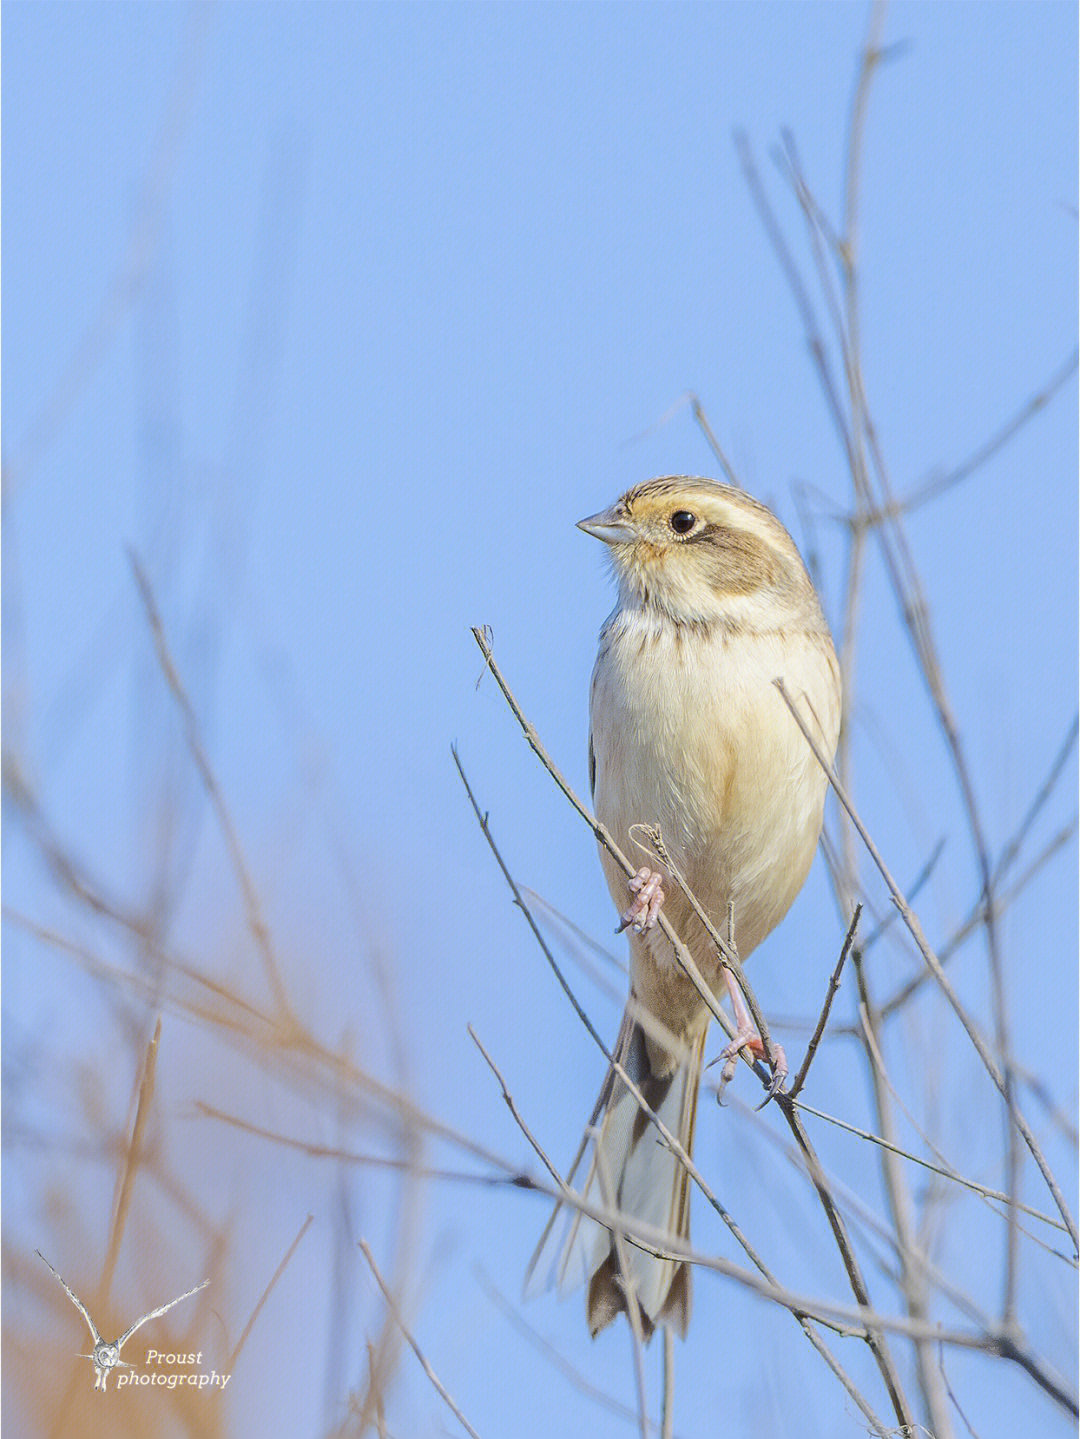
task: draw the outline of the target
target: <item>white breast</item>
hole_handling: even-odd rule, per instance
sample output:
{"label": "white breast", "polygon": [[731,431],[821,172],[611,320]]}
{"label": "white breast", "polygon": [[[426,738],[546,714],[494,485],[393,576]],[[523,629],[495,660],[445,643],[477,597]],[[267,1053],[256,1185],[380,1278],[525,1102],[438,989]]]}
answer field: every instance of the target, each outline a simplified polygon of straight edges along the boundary
{"label": "white breast", "polygon": [[[628,835],[634,823],[658,824],[674,860],[707,910],[721,926],[729,899],[735,901],[738,945],[744,958],[780,920],[806,877],[819,832],[827,780],[772,681],[779,677],[832,756],[839,730],[839,693],[831,642],[822,634],[729,632],[718,626],[707,634],[660,624],[642,611],[620,611],[607,626],[594,675],[591,711],[596,815],[610,828],[632,861],[649,862]],[[612,884],[617,904],[625,902]]]}

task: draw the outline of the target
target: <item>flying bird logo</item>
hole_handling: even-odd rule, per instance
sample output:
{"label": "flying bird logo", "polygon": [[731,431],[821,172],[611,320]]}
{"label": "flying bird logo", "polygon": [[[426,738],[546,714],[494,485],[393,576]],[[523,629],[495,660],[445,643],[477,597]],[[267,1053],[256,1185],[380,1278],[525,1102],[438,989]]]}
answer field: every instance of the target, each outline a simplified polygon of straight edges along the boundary
{"label": "flying bird logo", "polygon": [[106,1391],[109,1372],[117,1366],[134,1367],[120,1358],[120,1351],[125,1343],[137,1329],[150,1320],[160,1316],[185,1299],[205,1288],[210,1283],[208,1279],[165,1304],[148,1312],[135,1321],[119,1338],[112,1342],[103,1340],[87,1308],[76,1294],[53,1267],[40,1251],[36,1250],[37,1255],[53,1274],[84,1318],[95,1342],[92,1354],[80,1355],[92,1360],[95,1370],[95,1390]]}

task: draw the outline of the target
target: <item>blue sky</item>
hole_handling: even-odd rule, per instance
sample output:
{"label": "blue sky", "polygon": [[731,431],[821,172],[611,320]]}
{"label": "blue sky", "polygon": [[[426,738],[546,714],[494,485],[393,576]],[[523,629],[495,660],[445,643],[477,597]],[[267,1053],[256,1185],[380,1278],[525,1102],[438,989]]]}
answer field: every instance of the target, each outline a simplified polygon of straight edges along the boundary
{"label": "blue sky", "polygon": [[[157,669],[130,570],[129,546],[143,561],[306,1021],[332,1043],[349,1033],[366,1065],[389,1077],[393,1050],[363,955],[384,953],[417,1101],[502,1152],[528,1157],[464,1028],[472,1021],[554,1155],[571,1154],[603,1071],[508,899],[449,759],[454,741],[515,875],[611,946],[611,908],[589,838],[532,759],[481,665],[468,626],[491,624],[498,658],[553,755],[584,791],[588,674],[611,593],[600,553],[573,525],[652,473],[717,473],[682,395],[694,390],[741,478],[820,559],[825,609],[838,623],[848,479],[792,298],[750,198],[732,137],[745,131],[796,255],[808,257],[800,214],[769,155],[789,127],[820,204],[839,225],[851,95],[869,11],[862,4],[6,6],[4,20],[5,737],[64,842],[128,904],[146,904],[161,856],[178,889],[169,938],[208,968],[259,985],[236,884]],[[895,4],[884,22],[890,56],[871,88],[861,192],[862,332],[867,393],[895,488],[902,493],[973,453],[1069,360],[1076,333],[1076,15],[1068,4]],[[1076,404],[1072,381],[971,479],[911,516],[909,531],[994,852],[1014,833],[1075,713]],[[249,1119],[340,1135],[345,1118],[303,1110],[167,1009],[162,1039],[163,1121],[207,1207],[222,1218],[244,1204],[230,1298],[236,1331],[308,1211],[317,1216],[232,1391],[234,1432],[323,1432],[333,1413],[333,1345],[324,1332],[333,1208],[381,1251],[388,1198],[378,1184],[201,1130],[192,1107],[217,1084]],[[630,1430],[555,1378],[484,1297],[477,1262],[513,1297],[544,1213],[536,1199],[434,1187],[426,1193],[415,1267],[426,1287],[419,1325],[433,1364],[483,1434]],[[935,942],[966,912],[974,879],[955,790],[877,557],[866,573],[856,712],[858,801],[895,874],[910,881],[941,837],[947,847],[919,906]],[[151,1015],[96,979],[10,923],[4,952],[9,1111],[51,1136],[85,1128],[74,1056],[100,1076],[102,1114],[123,1128],[133,1072],[109,1060]],[[782,1425],[793,1387],[804,1394],[806,1435],[860,1431],[817,1359],[791,1348],[790,1323],[731,1287],[700,1284],[698,1322],[682,1352],[677,1431],[695,1434],[720,1411]],[[1064,848],[1004,920],[1018,1054],[1075,1104],[1075,849]],[[794,1178],[763,1194],[754,1164],[776,1163],[748,1121],[724,1131],[709,1108],[698,1143],[733,1210],[761,1208],[761,1235],[800,1282],[843,1296]],[[813,1013],[843,932],[819,864],[794,912],[753,961],[759,996],[781,1015]],[[21,819],[8,817],[4,898],[11,908],[131,960],[58,894]],[[545,1297],[524,1313],[603,1388],[631,1397],[625,1335],[588,1345],[579,1303]],[[101,1267],[114,1171],[73,1152],[65,1172],[86,1224],[83,1249],[49,1227],[57,1268]],[[57,1160],[11,1142],[5,1191],[8,1247],[34,1249]],[[937,1118],[959,1158],[999,1182],[959,1096],[980,1081],[937,1010],[944,1079]],[[1048,1434],[1060,1420],[1023,1378],[957,1359],[976,1433],[1031,1404]],[[401,1432],[438,1432],[446,1416],[406,1355],[397,1392]],[[346,1345],[351,1365],[379,1311],[358,1257]],[[824,1060],[822,1106],[865,1120],[867,1097]],[[285,1332],[310,1324],[312,1394],[283,1372]],[[985,963],[977,950],[957,965],[969,1001],[985,1014]],[[1072,770],[1041,820],[1044,840],[1072,819]],[[583,983],[600,1028],[614,1037],[618,1008]],[[961,1232],[940,1250],[967,1275]],[[1074,1350],[1041,1333],[1062,1368]]]}

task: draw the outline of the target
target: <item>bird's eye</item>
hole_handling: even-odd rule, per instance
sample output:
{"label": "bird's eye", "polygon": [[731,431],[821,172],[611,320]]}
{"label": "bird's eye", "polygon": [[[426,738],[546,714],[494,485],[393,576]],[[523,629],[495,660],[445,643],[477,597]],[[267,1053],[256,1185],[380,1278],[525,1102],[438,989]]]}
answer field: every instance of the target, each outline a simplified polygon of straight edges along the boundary
{"label": "bird's eye", "polygon": [[670,526],[678,535],[687,534],[694,526],[696,522],[696,516],[690,512],[681,510],[673,513],[670,518]]}

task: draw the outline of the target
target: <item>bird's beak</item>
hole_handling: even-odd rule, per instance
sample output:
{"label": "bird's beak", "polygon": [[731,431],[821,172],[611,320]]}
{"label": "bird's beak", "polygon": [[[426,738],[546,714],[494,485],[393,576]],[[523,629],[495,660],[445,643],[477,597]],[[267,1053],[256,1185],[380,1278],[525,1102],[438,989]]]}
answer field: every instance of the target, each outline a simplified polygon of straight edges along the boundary
{"label": "bird's beak", "polygon": [[637,532],[631,521],[623,514],[613,508],[578,521],[578,527],[588,534],[608,544],[630,543],[637,539]]}

